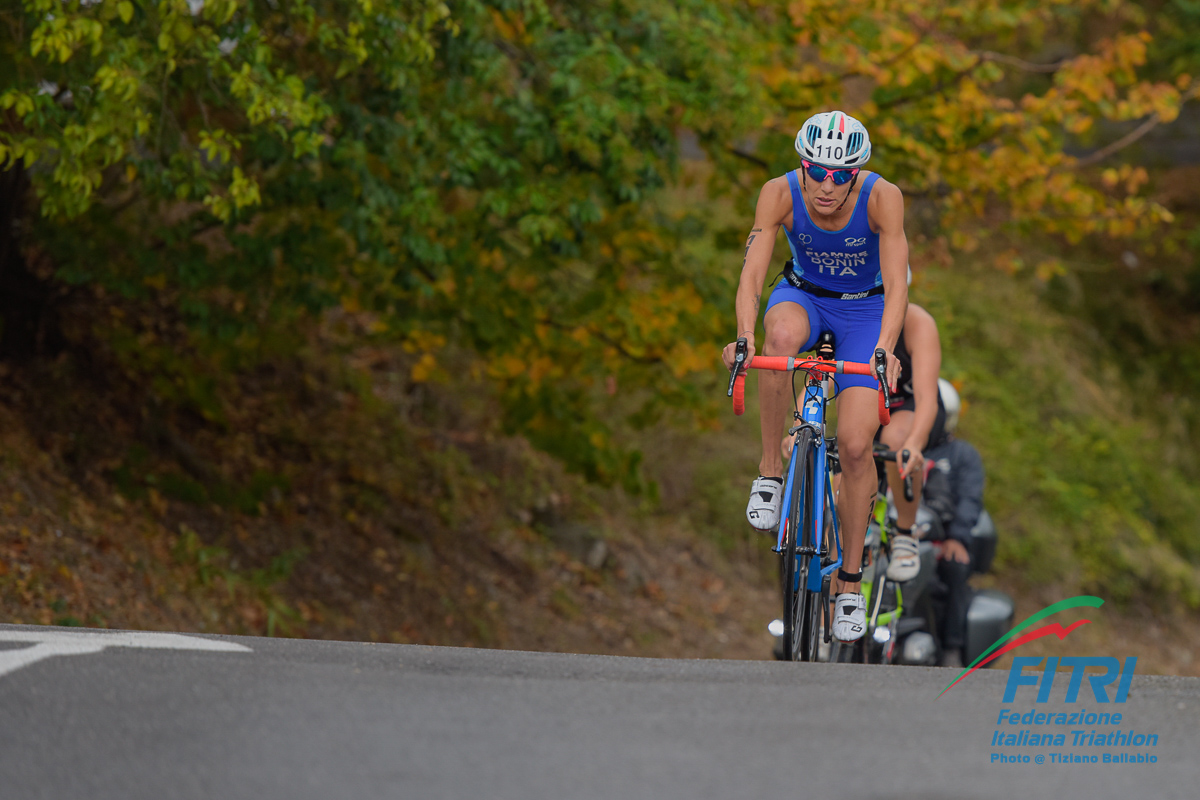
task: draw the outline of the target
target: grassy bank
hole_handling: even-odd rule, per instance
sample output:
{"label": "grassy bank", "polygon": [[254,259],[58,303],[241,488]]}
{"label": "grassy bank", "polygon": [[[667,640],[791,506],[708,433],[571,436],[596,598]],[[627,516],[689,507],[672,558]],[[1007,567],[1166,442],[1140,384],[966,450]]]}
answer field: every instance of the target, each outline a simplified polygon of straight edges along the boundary
{"label": "grassy bank", "polygon": [[1200,545],[1194,537],[1200,493],[1185,461],[1172,457],[1179,444],[1159,420],[1167,418],[1133,399],[1136,388],[1122,377],[1122,360],[1097,332],[1082,323],[1051,311],[1040,298],[1037,280],[1011,277],[988,267],[973,268],[962,263],[921,272],[912,296],[929,307],[939,322],[945,349],[945,375],[958,385],[965,402],[961,432],[980,448],[989,470],[988,502],[1002,531],[999,570],[1032,586],[1058,586],[1063,591],[1091,591],[1132,610],[1152,604],[1162,611],[1194,611],[1200,604]]}
{"label": "grassy bank", "polygon": [[[0,398],[0,616],[8,622],[201,631],[685,657],[767,657],[770,644],[764,624],[777,613],[768,543],[743,523],[744,494],[757,462],[757,420],[730,416],[718,390],[716,427],[653,425],[630,437],[642,451],[649,490],[639,495],[586,484],[523,440],[501,433],[488,387],[469,379],[471,358],[449,353],[443,381],[413,372],[418,355],[374,346],[350,346],[323,332],[293,359],[239,378],[237,401],[224,409],[225,425],[157,407],[134,387],[96,380],[96,366],[67,351],[54,361],[11,368]],[[912,296],[938,317],[946,352],[946,374],[958,384],[965,402],[960,431],[983,452],[989,478],[986,502],[1001,532],[996,572],[976,583],[998,585],[1015,595],[1020,618],[1072,593],[1092,592],[1112,602],[1071,647],[1141,655],[1141,671],[1195,673],[1196,552],[1187,534],[1197,493],[1185,464],[1170,463],[1170,435],[1148,415],[1131,413],[1130,390],[1098,336],[1043,303],[1039,284],[962,263],[918,269]]]}

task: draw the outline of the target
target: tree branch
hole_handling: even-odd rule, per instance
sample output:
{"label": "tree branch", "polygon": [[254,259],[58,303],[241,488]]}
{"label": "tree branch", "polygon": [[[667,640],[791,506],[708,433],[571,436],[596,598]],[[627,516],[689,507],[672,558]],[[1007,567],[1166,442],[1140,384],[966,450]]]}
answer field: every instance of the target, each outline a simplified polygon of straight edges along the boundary
{"label": "tree branch", "polygon": [[1131,145],[1140,139],[1160,124],[1161,118],[1159,114],[1155,113],[1148,118],[1134,130],[1119,139],[1100,149],[1076,161],[1074,165],[1076,169],[1086,168],[1099,162],[1111,155]]}
{"label": "tree branch", "polygon": [[[650,365],[658,364],[663,362],[662,357],[646,356],[639,356],[627,350],[624,345],[601,332],[589,326],[588,333],[594,336],[604,343],[614,348],[625,357],[635,362]],[[546,318],[538,318],[538,322],[560,330],[569,331],[574,330],[575,326],[571,326]]]}
{"label": "tree branch", "polygon": [[992,61],[1009,65],[1025,71],[1039,73],[1054,73],[1062,67],[1066,60],[1065,58],[1051,64],[1038,64],[1005,54],[992,51],[973,51],[974,55],[978,56],[982,62]]}
{"label": "tree branch", "polygon": [[890,109],[917,100],[939,94],[951,86],[960,82],[982,63],[981,58],[970,66],[941,81],[927,91],[917,94],[902,96],[878,103],[876,107],[880,110]]}
{"label": "tree branch", "polygon": [[[1130,133],[1090,154],[1079,159],[1073,164],[1074,168],[1079,169],[1091,166],[1103,160],[1138,141],[1164,121],[1158,111],[1149,117]],[[1182,96],[1180,100],[1180,106],[1200,95],[1200,83]]]}
{"label": "tree branch", "polygon": [[736,156],[751,162],[764,169],[770,169],[769,163],[758,157],[732,146],[726,146],[726,151]]}
{"label": "tree branch", "polygon": [[[1049,74],[1058,71],[1065,62],[1065,58],[1051,64],[1039,64],[994,51],[969,51],[977,60],[966,68],[955,73],[952,79],[941,82],[930,91],[919,95],[901,97],[878,104],[880,109],[891,108],[924,97],[939,93],[950,85],[961,80],[983,63],[994,62],[1005,64],[1029,72]],[[800,88],[816,88],[840,81],[848,77],[863,75],[863,73],[848,73],[832,77],[822,83],[806,84]],[[935,38],[957,44],[957,40],[934,31],[926,31]],[[893,63],[908,53],[913,48],[909,47],[886,63]],[[787,104],[780,104],[789,111],[804,110],[799,107]]]}

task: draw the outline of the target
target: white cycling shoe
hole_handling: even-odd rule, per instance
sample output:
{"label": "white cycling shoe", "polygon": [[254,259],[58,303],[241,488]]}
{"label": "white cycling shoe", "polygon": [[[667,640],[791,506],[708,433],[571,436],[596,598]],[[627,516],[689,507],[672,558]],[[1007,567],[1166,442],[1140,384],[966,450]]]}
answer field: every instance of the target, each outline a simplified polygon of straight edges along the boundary
{"label": "white cycling shoe", "polygon": [[759,476],[752,484],[749,500],[746,511],[747,520],[754,528],[765,532],[777,529],[780,521],[783,490],[783,478],[773,478]]}
{"label": "white cycling shoe", "polygon": [[886,575],[888,579],[898,582],[906,582],[916,577],[919,572],[920,566],[919,545],[917,539],[910,535],[901,534],[894,530],[889,533],[890,555]]}
{"label": "white cycling shoe", "polygon": [[835,611],[832,632],[833,638],[844,643],[848,643],[856,641],[864,635],[866,628],[865,600],[862,594],[854,593],[839,593],[834,600],[834,607]]}

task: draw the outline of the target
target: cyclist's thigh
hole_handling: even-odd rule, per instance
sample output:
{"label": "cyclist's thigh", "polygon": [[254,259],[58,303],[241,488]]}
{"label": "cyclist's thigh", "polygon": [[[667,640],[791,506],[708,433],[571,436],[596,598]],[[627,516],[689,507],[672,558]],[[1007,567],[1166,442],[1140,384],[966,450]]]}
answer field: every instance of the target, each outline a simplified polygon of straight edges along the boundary
{"label": "cyclist's thigh", "polygon": [[910,410],[893,410],[891,416],[889,424],[881,429],[879,440],[889,449],[894,450],[903,445],[912,429],[915,416],[914,412]]}
{"label": "cyclist's thigh", "polygon": [[875,434],[879,426],[878,413],[878,389],[855,386],[843,389],[838,396],[838,408],[837,437],[839,455],[844,469],[856,465],[861,465],[872,461],[871,451]]}
{"label": "cyclist's thigh", "polygon": [[[883,297],[877,296],[855,300],[838,300],[827,298],[816,298],[815,303],[827,328],[834,334],[836,355],[839,360],[869,364],[873,362],[874,350],[879,338],[883,307]],[[877,388],[877,380],[872,376],[850,375],[840,375],[835,379],[839,389],[854,387]]]}
{"label": "cyclist's thigh", "polygon": [[764,316],[765,338],[763,355],[793,355],[812,349],[822,328],[822,318],[810,295],[786,283],[781,283],[773,291],[768,300]]}

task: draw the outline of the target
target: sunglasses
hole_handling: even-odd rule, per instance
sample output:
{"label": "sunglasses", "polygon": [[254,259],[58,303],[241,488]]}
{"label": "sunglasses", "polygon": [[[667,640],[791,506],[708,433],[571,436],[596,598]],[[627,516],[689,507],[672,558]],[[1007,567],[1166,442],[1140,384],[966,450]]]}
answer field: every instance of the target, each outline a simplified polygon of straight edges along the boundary
{"label": "sunglasses", "polygon": [[848,168],[831,170],[821,166],[802,160],[802,165],[810,178],[819,183],[824,182],[827,177],[832,176],[833,183],[839,186],[848,183],[859,172],[859,168]]}

